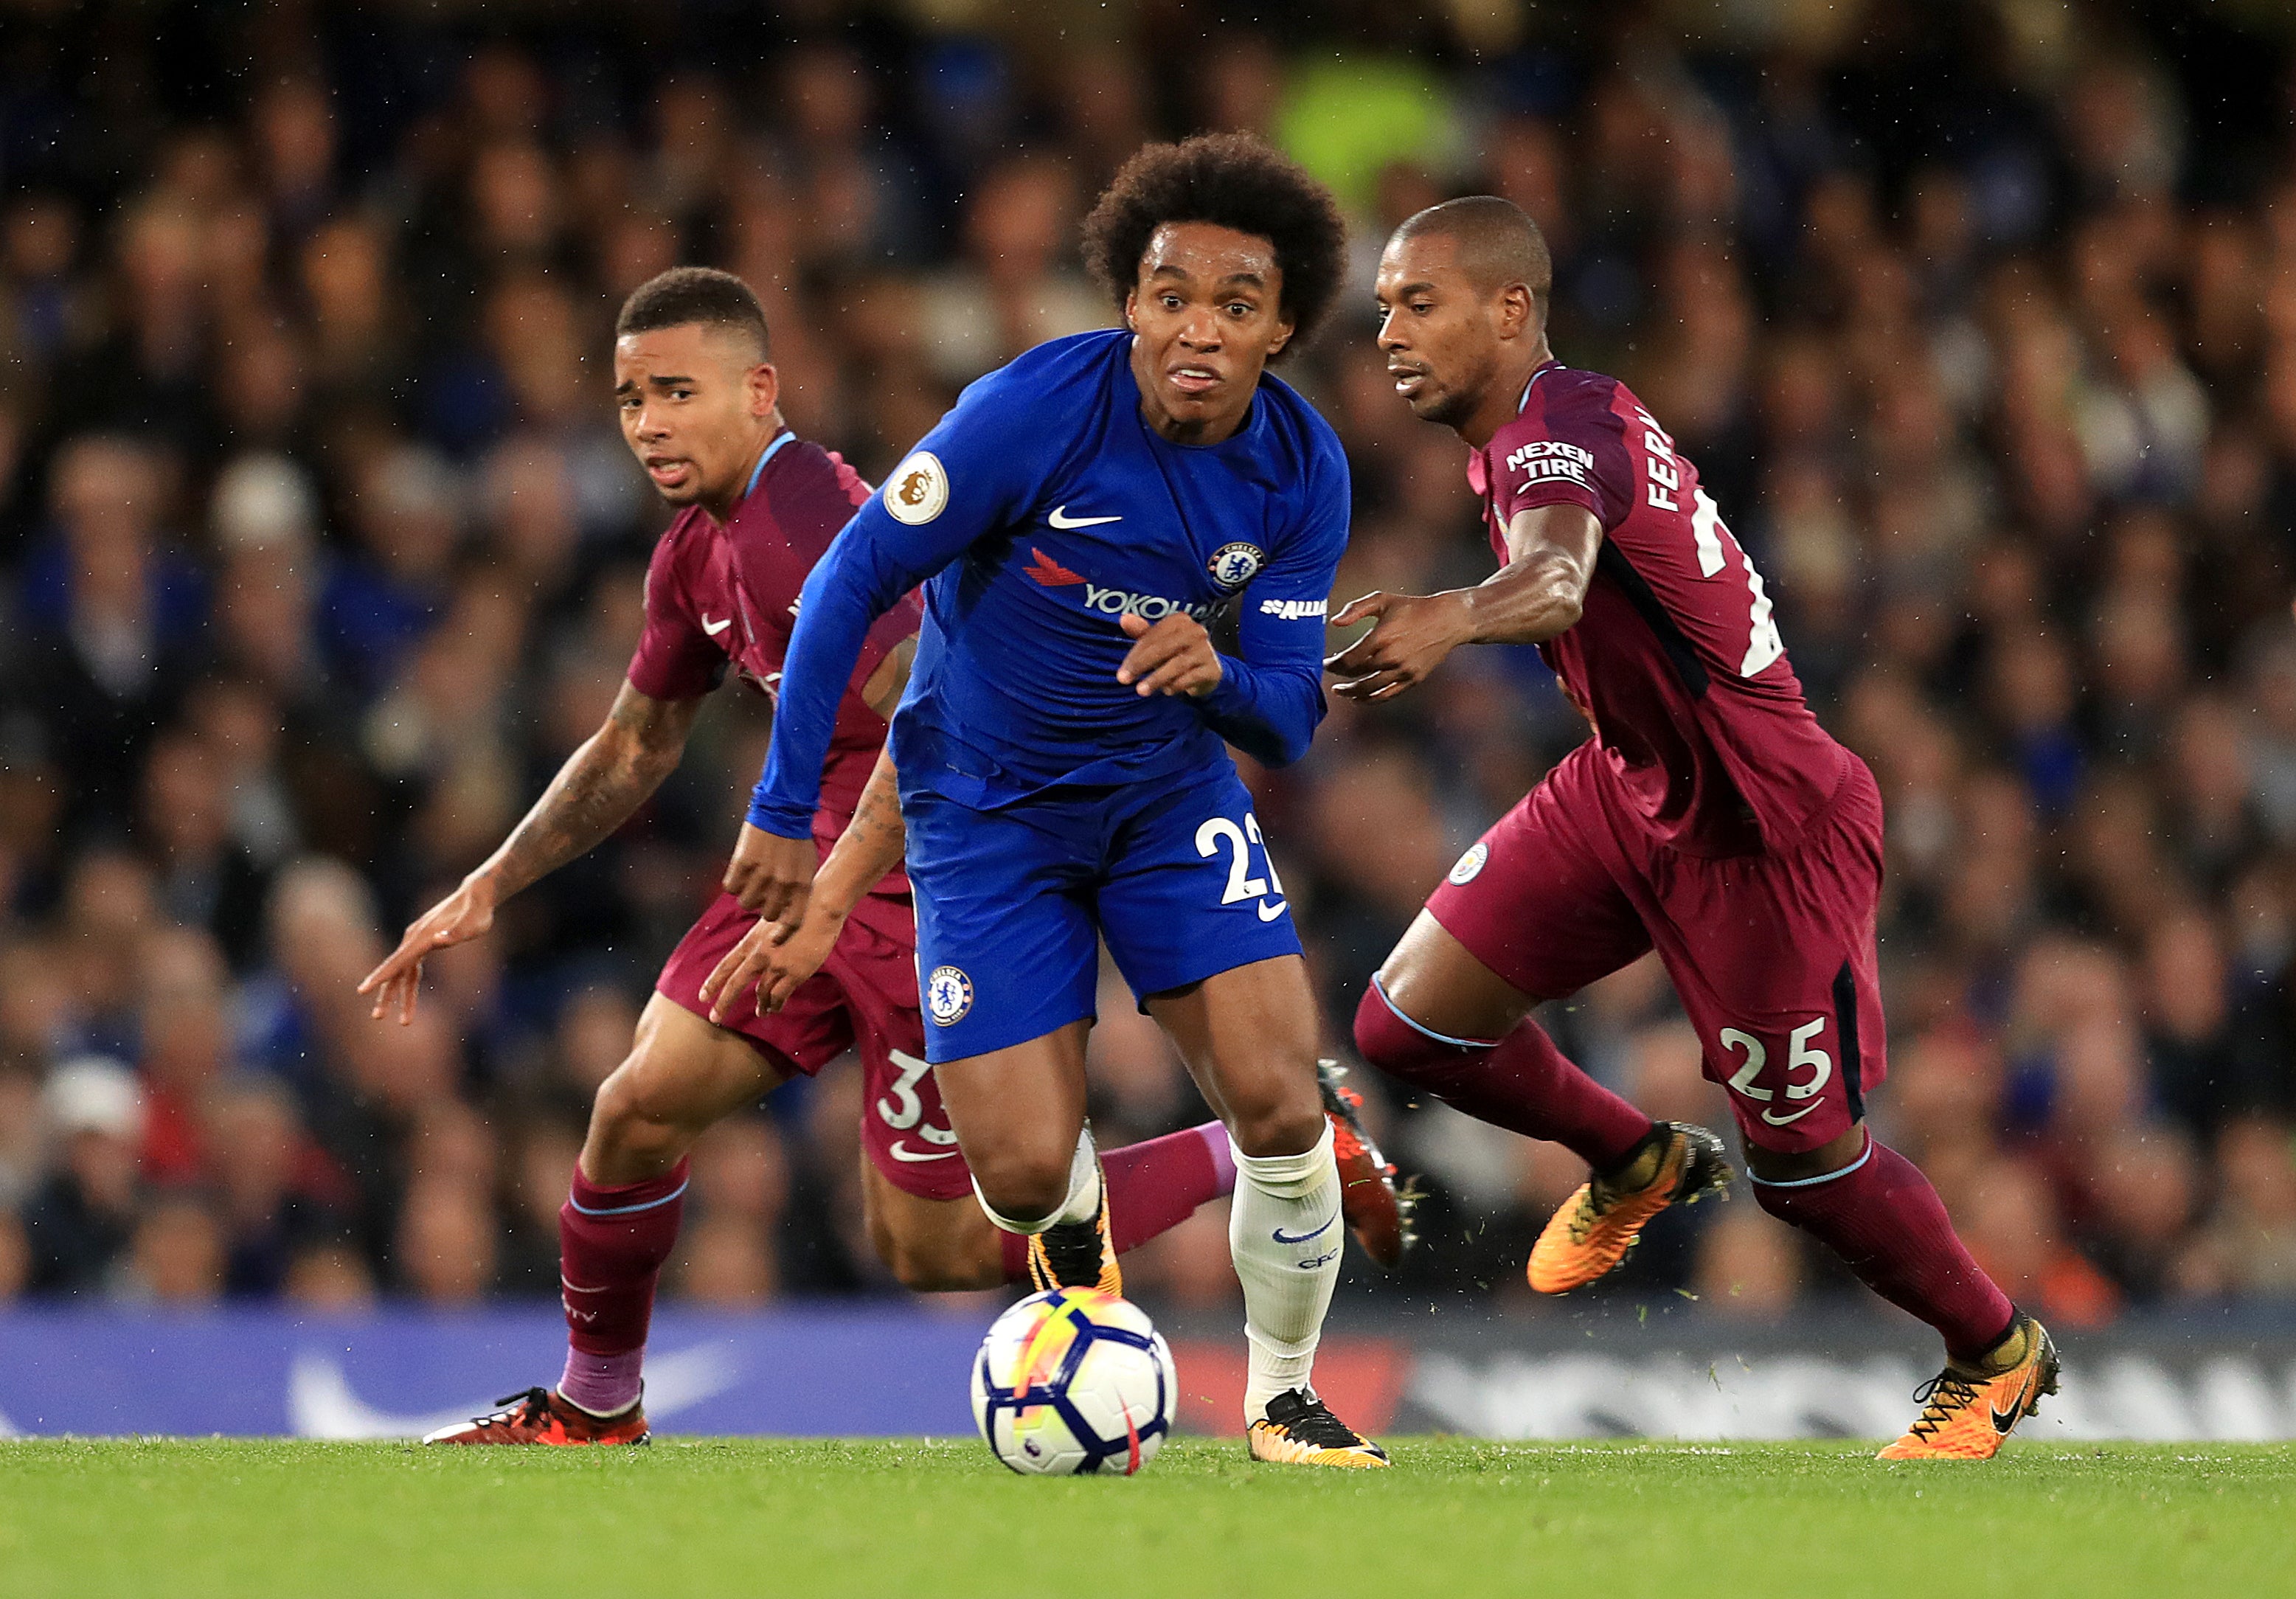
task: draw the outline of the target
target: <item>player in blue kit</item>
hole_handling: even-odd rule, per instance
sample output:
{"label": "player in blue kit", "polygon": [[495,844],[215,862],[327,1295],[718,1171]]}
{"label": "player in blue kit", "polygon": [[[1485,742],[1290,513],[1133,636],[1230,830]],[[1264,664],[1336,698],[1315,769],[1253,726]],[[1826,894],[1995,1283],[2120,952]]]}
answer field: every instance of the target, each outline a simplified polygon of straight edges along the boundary
{"label": "player in blue kit", "polygon": [[[1333,1416],[1311,1387],[1311,1362],[1341,1261],[1342,1189],[1315,1065],[1317,1016],[1288,905],[1226,743],[1272,766],[1299,758],[1320,719],[1324,608],[1347,537],[1349,487],[1341,447],[1324,421],[1263,366],[1319,320],[1343,276],[1344,229],[1328,193],[1264,143],[1236,135],[1144,148],[1119,173],[1085,225],[1089,264],[1123,308],[1127,328],[1050,341],[974,384],[841,532],[803,589],[767,761],[730,886],[771,922],[799,925],[816,865],[810,823],[839,693],[873,619],[923,583],[927,619],[890,741],[915,900],[929,1055],[982,1206],[1000,1228],[1030,1236],[1040,1283],[1119,1286],[1098,1162],[1084,1130],[1086,1038],[1094,1018],[1100,939],[1228,1128],[1238,1168],[1230,1243],[1246,1300],[1247,1423],[1254,1457],[1303,1464],[1385,1466],[1385,1453]],[[1206,624],[1226,615],[1236,626],[1234,653],[1216,650]]]}

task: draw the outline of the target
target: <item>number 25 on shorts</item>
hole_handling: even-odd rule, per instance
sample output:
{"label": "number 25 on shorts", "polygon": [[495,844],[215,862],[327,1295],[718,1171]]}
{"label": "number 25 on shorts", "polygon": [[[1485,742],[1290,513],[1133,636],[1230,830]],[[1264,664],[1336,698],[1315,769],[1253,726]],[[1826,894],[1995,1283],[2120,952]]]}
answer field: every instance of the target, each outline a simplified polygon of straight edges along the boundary
{"label": "number 25 on shorts", "polygon": [[[1226,850],[1228,857],[1226,886],[1220,901],[1224,906],[1252,901],[1259,920],[1265,923],[1283,914],[1288,905],[1280,879],[1268,856],[1255,814],[1247,812],[1241,824],[1225,816],[1213,816],[1200,825],[1194,837],[1197,854],[1210,860]],[[1251,874],[1252,856],[1255,849],[1264,877]]]}
{"label": "number 25 on shorts", "polygon": [[1818,1095],[1834,1073],[1833,1057],[1814,1042],[1833,1018],[1822,1015],[1791,1030],[1783,1096],[1790,1109],[1778,1104],[1779,1095],[1758,1082],[1768,1062],[1768,1050],[1759,1038],[1737,1028],[1722,1028],[1718,1037],[1723,1051],[1734,1056],[1743,1054],[1743,1062],[1726,1081],[1731,1092],[1762,1104],[1761,1119],[1771,1126],[1789,1126],[1819,1107]]}

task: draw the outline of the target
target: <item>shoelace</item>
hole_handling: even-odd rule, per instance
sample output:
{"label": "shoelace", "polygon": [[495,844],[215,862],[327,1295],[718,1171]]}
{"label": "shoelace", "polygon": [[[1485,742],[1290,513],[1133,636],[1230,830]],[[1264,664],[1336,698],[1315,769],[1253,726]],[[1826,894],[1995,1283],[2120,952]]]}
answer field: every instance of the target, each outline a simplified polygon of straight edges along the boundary
{"label": "shoelace", "polygon": [[1103,1251],[1097,1221],[1061,1224],[1046,1229],[1043,1235],[1046,1258],[1063,1286],[1089,1287],[1097,1282],[1103,1263]]}
{"label": "shoelace", "polygon": [[481,1424],[512,1425],[536,1419],[546,1419],[549,1412],[549,1390],[537,1386],[498,1399],[496,1403],[504,1408],[495,1414],[480,1418]]}
{"label": "shoelace", "polygon": [[1569,1228],[1573,1243],[1581,1245],[1617,1198],[1600,1179],[1590,1178],[1569,1224]]}
{"label": "shoelace", "polygon": [[1647,1184],[1635,1189],[1619,1189],[1602,1177],[1590,1176],[1582,1199],[1570,1224],[1573,1243],[1582,1243],[1596,1224],[1613,1208],[1624,1200],[1643,1193],[1663,1177],[1667,1153],[1670,1151],[1670,1144],[1662,1149],[1658,1171]]}
{"label": "shoelace", "polygon": [[1349,1448],[1358,1447],[1365,1441],[1332,1414],[1320,1398],[1308,1399],[1294,1390],[1268,1402],[1267,1420],[1291,1436],[1318,1448]]}
{"label": "shoelace", "polygon": [[1912,1398],[1924,1408],[1909,1430],[1925,1439],[1946,1424],[1956,1411],[1975,1404],[1979,1394],[1974,1384],[1948,1369],[1916,1388]]}

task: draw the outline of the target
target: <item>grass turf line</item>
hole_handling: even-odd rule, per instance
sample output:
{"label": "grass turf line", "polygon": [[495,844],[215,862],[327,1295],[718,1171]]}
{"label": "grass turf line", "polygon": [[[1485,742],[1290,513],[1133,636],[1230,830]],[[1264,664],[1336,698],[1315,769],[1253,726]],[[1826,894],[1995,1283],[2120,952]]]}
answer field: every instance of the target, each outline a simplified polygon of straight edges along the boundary
{"label": "grass turf line", "polygon": [[25,1440],[0,1443],[0,1596],[165,1595],[170,1599],[437,1595],[908,1595],[1163,1594],[1659,1593],[1852,1599],[1855,1595],[2295,1594],[2296,1448],[2275,1446],[2012,1446],[1990,1465],[1874,1463],[1868,1444],[1494,1444],[1445,1439],[1394,1439],[1395,1471],[1372,1473],[1253,1466],[1236,1442],[1178,1439],[1138,1480],[1029,1480],[1009,1475],[972,1439],[827,1441],[663,1439],[651,1450],[528,1450],[242,1440]]}

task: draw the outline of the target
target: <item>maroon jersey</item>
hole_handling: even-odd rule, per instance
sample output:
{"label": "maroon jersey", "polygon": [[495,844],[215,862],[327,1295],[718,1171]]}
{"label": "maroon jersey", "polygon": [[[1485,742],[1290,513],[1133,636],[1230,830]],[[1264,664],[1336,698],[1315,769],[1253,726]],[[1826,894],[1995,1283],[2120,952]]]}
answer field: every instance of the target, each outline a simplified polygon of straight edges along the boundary
{"label": "maroon jersey", "polygon": [[1484,497],[1490,539],[1503,563],[1508,557],[1504,529],[1519,511],[1554,504],[1579,504],[1597,517],[1604,532],[1581,619],[1539,649],[1589,720],[1632,804],[1662,842],[1698,855],[1733,855],[1791,842],[1833,797],[1847,768],[1848,754],[1816,722],[1785,654],[1762,579],[1700,485],[1696,470],[1622,382],[1553,362],[1533,374],[1520,411],[1469,463],[1470,482]]}
{"label": "maroon jersey", "polygon": [[[816,562],[871,490],[840,456],[784,431],[770,445],[752,486],[722,529],[698,505],[681,512],[652,552],[646,584],[645,627],[628,668],[628,680],[640,692],[656,699],[691,699],[713,690],[729,667],[757,692],[775,698],[802,586]],[[920,627],[921,609],[914,594],[894,605],[872,628],[840,704],[824,776],[814,835],[824,850],[848,824],[886,736],[887,723],[864,702],[859,692],[890,650]],[[897,873],[877,890],[906,892],[906,881]]]}

